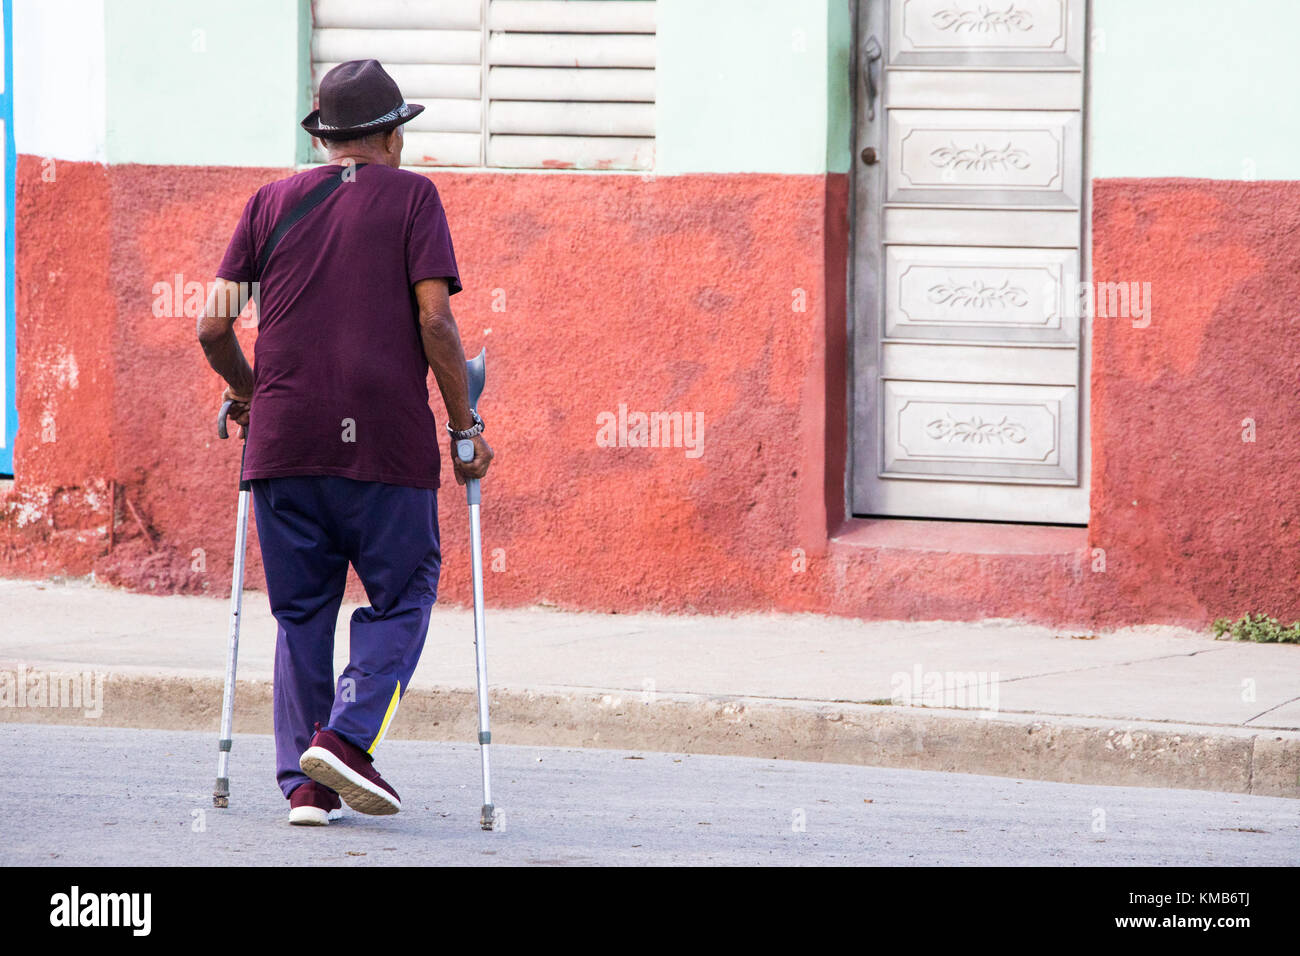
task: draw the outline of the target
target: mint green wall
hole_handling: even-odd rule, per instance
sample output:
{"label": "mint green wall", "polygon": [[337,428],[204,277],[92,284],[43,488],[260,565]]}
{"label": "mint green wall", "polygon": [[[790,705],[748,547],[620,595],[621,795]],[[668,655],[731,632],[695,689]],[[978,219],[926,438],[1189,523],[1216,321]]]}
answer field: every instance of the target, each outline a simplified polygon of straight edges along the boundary
{"label": "mint green wall", "polygon": [[852,147],[851,114],[852,108],[851,81],[852,61],[852,21],[853,5],[851,0],[827,0],[826,106],[827,123],[826,146],[826,170],[830,172],[847,172],[851,161]]}
{"label": "mint green wall", "polygon": [[656,173],[731,172],[822,173],[849,169],[849,72],[850,29],[849,0],[657,0],[657,48]]}
{"label": "mint green wall", "polygon": [[[1092,176],[1300,179],[1300,100],[1294,38],[1300,35],[1300,0],[1255,0],[1238,6],[1212,0],[1092,0],[1090,154]],[[728,172],[822,173],[849,169],[851,0],[658,0],[657,173]],[[106,157],[109,162],[287,166],[307,159],[307,137],[295,126],[309,103],[309,0],[107,0],[105,10]]]}
{"label": "mint green wall", "polygon": [[1226,3],[1222,0],[1093,0],[1091,136],[1091,172],[1093,177],[1199,177],[1229,179],[1300,179],[1300,62],[1294,49],[1300,33],[1300,3],[1295,0],[1252,0],[1248,3]]}
{"label": "mint green wall", "polygon": [[[850,0],[657,0],[658,32],[656,173],[665,174],[700,172],[822,173],[849,169],[849,109]],[[106,5],[106,152],[109,163],[286,166],[307,160],[308,138],[295,126],[309,105],[310,0],[110,0]]]}
{"label": "mint green wall", "polygon": [[105,6],[106,64],[106,150],[109,163],[288,166],[305,153],[305,135],[295,125],[304,113],[306,79],[301,68],[305,31],[299,29],[308,0],[110,0]]}
{"label": "mint green wall", "polygon": [[[663,174],[702,172],[822,173],[849,169],[849,120],[850,0],[657,0],[658,31],[656,173]],[[169,164],[286,166],[306,160],[308,141],[294,123],[307,110],[310,97],[307,63],[310,25],[309,0],[111,0],[106,5],[107,161]]]}

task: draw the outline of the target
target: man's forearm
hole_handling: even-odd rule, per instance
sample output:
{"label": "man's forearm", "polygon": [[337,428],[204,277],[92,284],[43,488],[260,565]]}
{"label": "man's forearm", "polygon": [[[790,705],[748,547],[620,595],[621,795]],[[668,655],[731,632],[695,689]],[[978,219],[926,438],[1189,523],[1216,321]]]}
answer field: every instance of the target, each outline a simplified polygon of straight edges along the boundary
{"label": "man's forearm", "polygon": [[420,325],[423,350],[437,382],[452,428],[462,430],[469,428],[473,423],[468,397],[468,387],[465,356],[455,320],[448,312],[421,318]]}
{"label": "man's forearm", "polygon": [[251,396],[253,388],[253,371],[243,353],[233,328],[227,328],[223,334],[205,336],[200,331],[200,342],[209,365],[215,371],[225,380],[232,390],[242,395]]}
{"label": "man's forearm", "polygon": [[232,308],[230,304],[237,301],[241,290],[238,285],[227,279],[219,278],[214,283],[203,313],[197,323],[196,333],[209,365],[224,379],[233,391],[243,396],[251,396],[253,387],[253,372],[242,351],[234,330],[235,314],[240,308]]}

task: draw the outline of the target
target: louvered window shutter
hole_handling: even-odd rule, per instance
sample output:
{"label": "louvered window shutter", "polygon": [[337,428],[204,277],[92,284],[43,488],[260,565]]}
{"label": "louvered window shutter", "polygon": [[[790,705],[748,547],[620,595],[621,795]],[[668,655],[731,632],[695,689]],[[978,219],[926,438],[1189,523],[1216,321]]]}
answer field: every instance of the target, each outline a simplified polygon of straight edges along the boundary
{"label": "louvered window shutter", "polygon": [[[313,94],[318,90],[321,77],[340,61],[371,58],[379,60],[401,88],[407,100],[425,105],[424,113],[406,125],[403,163],[410,165],[479,165],[482,161],[482,0],[313,0],[314,26],[312,38]],[[323,150],[316,157],[324,160]]]}
{"label": "louvered window shutter", "polygon": [[655,6],[652,0],[490,0],[488,30],[488,166],[648,169],[653,165],[655,122]]}
{"label": "louvered window shutter", "polygon": [[313,0],[312,62],[314,91],[324,73],[341,61],[373,57],[381,61],[411,101],[425,104],[425,112],[407,125],[404,165],[425,165],[605,169],[648,169],[653,168],[655,120],[655,0]]}

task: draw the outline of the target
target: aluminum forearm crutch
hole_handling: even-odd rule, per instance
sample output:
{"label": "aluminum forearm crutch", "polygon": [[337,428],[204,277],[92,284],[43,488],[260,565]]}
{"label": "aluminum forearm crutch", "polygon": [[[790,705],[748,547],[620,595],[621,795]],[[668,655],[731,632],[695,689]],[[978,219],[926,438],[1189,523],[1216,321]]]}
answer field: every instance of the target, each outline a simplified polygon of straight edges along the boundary
{"label": "aluminum forearm crutch", "polygon": [[[228,765],[231,748],[236,669],[241,616],[250,489],[248,483],[242,479],[243,457],[247,446],[245,442],[241,457],[235,552],[234,556],[227,658],[218,748],[217,776],[213,794],[213,805],[217,808],[227,808],[229,801],[229,776]],[[221,439],[227,439],[227,417],[233,403],[228,400],[223,403],[219,414],[218,434]]]}
{"label": "aluminum forearm crutch", "polygon": [[[483,830],[495,829],[498,816],[491,797],[489,749],[491,737],[490,731],[486,663],[485,629],[480,517],[481,490],[479,479],[466,479],[466,487],[470,521],[478,707],[483,799],[480,823]],[[485,348],[474,359],[467,362],[467,374],[469,401],[475,411],[485,383]],[[461,462],[471,462],[474,457],[474,442],[464,439],[457,442],[456,453]]]}

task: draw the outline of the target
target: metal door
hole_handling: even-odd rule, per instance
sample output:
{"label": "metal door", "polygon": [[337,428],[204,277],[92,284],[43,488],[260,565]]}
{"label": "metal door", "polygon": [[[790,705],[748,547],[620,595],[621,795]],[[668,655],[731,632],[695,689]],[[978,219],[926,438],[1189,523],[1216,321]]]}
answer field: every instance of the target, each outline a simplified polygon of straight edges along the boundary
{"label": "metal door", "polygon": [[1087,521],[1086,323],[1079,308],[1084,229],[1085,0],[860,0],[857,25],[858,67],[854,193],[854,383],[852,508],[855,514],[1063,523]]}

